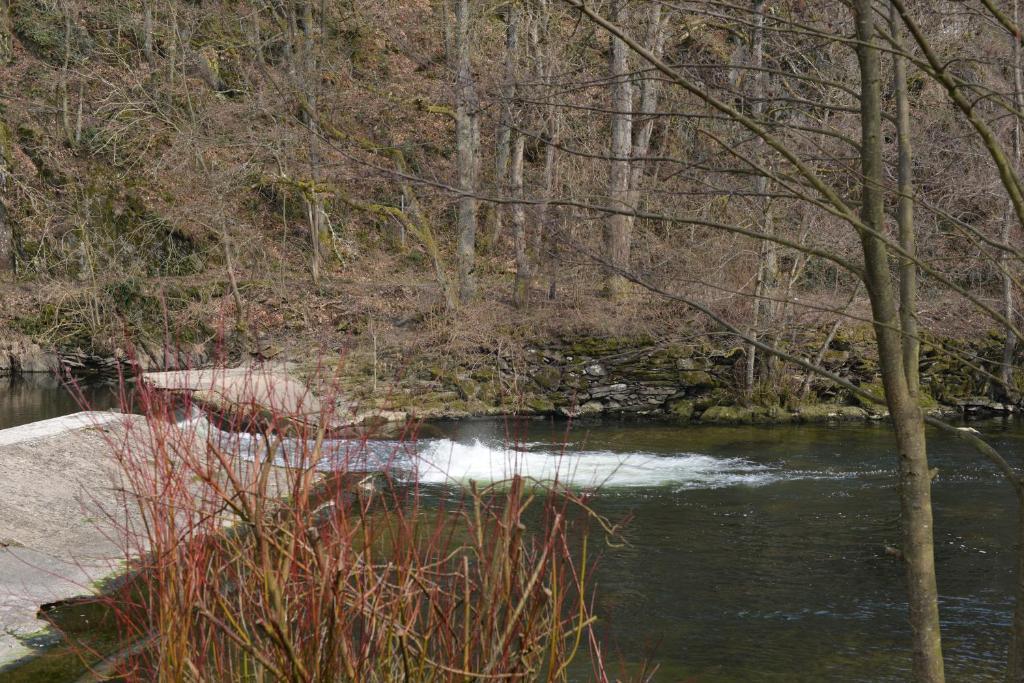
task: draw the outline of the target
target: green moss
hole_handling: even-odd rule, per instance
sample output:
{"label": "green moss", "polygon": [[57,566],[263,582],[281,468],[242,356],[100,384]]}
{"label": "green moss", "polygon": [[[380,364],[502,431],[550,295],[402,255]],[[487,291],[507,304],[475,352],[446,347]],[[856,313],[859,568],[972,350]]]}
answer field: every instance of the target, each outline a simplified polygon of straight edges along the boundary
{"label": "green moss", "polygon": [[467,377],[458,377],[454,379],[454,384],[463,400],[475,399],[480,392],[480,386],[476,381]]}
{"label": "green moss", "polygon": [[691,420],[695,411],[695,402],[690,400],[675,400],[668,403],[667,410],[668,414],[676,418],[683,420]]}
{"label": "green moss", "polygon": [[0,120],[0,161],[5,167],[9,169],[13,167],[14,138],[10,129],[3,120]]}
{"label": "green moss", "polygon": [[524,399],[524,404],[526,408],[535,413],[542,414],[549,414],[554,412],[556,407],[554,402],[544,397],[536,396],[529,396]]}
{"label": "green moss", "polygon": [[[881,382],[863,382],[859,385],[861,389],[884,399],[884,388]],[[875,412],[884,407],[879,404],[869,400],[857,394],[853,396],[857,404],[871,411]]]}
{"label": "green moss", "polygon": [[585,337],[573,340],[570,345],[571,354],[599,357],[609,355],[627,349],[638,349],[650,346],[654,341],[644,335],[634,337],[609,337],[605,338],[593,337]]}
{"label": "green moss", "polygon": [[799,419],[805,422],[817,422],[865,419],[868,413],[862,407],[819,403],[800,406],[798,411]]}
{"label": "green moss", "polygon": [[561,381],[561,371],[557,368],[553,366],[545,366],[538,369],[532,376],[533,381],[541,388],[552,392],[558,388]]}
{"label": "green moss", "polygon": [[678,373],[678,379],[681,384],[692,389],[710,389],[718,386],[718,382],[714,379],[710,373],[702,370],[683,370]]}
{"label": "green moss", "polygon": [[732,406],[713,406],[705,411],[700,417],[701,422],[716,424],[753,424],[791,422],[796,419],[794,415],[777,407],[772,408],[756,406],[752,407]]}

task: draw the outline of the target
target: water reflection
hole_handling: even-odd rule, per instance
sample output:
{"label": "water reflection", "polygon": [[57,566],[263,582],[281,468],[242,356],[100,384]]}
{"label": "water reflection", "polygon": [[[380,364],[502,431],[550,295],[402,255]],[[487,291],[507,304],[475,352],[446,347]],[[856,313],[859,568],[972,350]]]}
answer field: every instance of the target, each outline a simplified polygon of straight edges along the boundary
{"label": "water reflection", "polygon": [[83,409],[104,410],[117,405],[116,392],[113,388],[99,386],[65,387],[54,375],[35,373],[20,377],[0,378],[0,429],[7,428],[73,413]]}

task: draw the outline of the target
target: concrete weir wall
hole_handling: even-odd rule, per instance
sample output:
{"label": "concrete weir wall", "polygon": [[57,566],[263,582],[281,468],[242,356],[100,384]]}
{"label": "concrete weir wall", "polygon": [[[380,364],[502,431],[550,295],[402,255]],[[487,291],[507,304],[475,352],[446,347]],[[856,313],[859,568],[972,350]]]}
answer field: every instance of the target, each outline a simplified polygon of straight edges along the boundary
{"label": "concrete weir wall", "polygon": [[117,542],[117,531],[105,524],[106,514],[118,507],[120,483],[108,441],[123,433],[141,417],[108,412],[82,412],[0,431],[0,668],[31,653],[21,639],[47,626],[37,616],[40,605],[92,593],[96,582],[118,571],[124,551]]}

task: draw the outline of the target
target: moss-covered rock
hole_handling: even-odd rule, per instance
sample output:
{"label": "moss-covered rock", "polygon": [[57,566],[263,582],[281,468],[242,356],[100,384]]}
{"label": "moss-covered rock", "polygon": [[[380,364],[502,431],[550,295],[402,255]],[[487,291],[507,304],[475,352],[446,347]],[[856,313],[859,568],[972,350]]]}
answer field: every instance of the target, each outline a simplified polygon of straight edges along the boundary
{"label": "moss-covered rock", "polygon": [[700,421],[704,423],[717,424],[761,424],[791,422],[795,420],[795,415],[777,407],[770,407],[754,406],[750,407],[721,405],[711,407],[701,414]]}
{"label": "moss-covered rock", "polygon": [[457,376],[453,382],[460,396],[464,400],[468,400],[475,399],[480,393],[480,386],[476,381],[468,377]]}
{"label": "moss-covered rock", "polygon": [[680,384],[692,390],[713,389],[719,384],[712,375],[706,371],[702,370],[683,370],[678,373],[678,379]]}
{"label": "moss-covered rock", "polygon": [[[854,399],[857,404],[871,412],[878,412],[884,408],[884,405],[869,400],[859,394],[855,394]],[[861,389],[881,398],[884,398],[884,387],[880,381],[874,382],[863,382],[859,385]]]}
{"label": "moss-covered rock", "polygon": [[680,399],[671,401],[667,405],[667,414],[675,418],[682,420],[691,420],[695,411],[695,402],[691,400]]}
{"label": "moss-covered rock", "polygon": [[534,371],[532,378],[535,383],[541,388],[548,391],[554,391],[558,389],[561,382],[562,373],[557,367],[551,366],[542,366]]}
{"label": "moss-covered rock", "polygon": [[524,406],[531,412],[539,414],[550,414],[555,412],[556,408],[554,402],[543,396],[529,396],[524,399]]}
{"label": "moss-covered rock", "polygon": [[812,404],[800,406],[797,412],[799,420],[803,422],[823,422],[832,421],[863,420],[867,418],[868,414],[866,410],[858,406],[826,404]]}

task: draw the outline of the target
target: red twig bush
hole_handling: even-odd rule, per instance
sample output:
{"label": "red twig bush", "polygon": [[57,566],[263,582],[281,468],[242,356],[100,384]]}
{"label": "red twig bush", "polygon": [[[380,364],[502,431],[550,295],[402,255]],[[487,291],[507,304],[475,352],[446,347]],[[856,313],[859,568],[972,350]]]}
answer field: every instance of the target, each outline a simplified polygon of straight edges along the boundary
{"label": "red twig bush", "polygon": [[[482,488],[421,490],[415,479],[415,443],[406,439],[369,465],[367,439],[332,440],[323,426],[309,425],[308,416],[285,415],[271,406],[239,405],[221,414],[217,429],[205,419],[179,419],[194,410],[189,400],[141,389],[134,401],[144,416],[124,438],[111,442],[131,495],[125,523],[126,555],[133,558],[130,580],[108,598],[118,617],[124,648],[110,671],[131,681],[340,681],[569,680],[571,666],[598,679],[606,678],[591,626],[595,619],[589,601],[587,531],[596,517],[581,496],[555,483],[539,484],[518,477]],[[327,413],[317,423],[331,424]]]}

